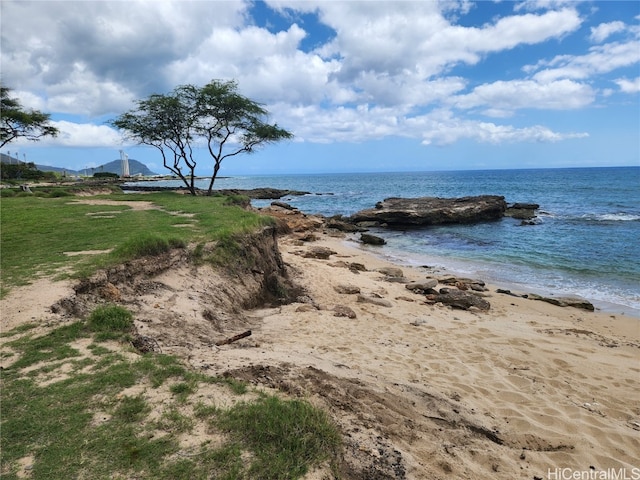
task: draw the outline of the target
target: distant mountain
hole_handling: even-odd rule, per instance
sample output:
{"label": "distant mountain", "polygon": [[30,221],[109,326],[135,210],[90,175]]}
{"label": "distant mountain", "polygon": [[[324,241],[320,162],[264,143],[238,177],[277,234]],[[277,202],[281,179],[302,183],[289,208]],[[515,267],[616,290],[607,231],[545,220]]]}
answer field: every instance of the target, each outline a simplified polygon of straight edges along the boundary
{"label": "distant mountain", "polygon": [[69,169],[50,166],[48,166],[36,164],[36,168],[41,171],[45,172],[49,171],[51,172],[62,173],[60,174],[65,173],[68,175],[79,175],[82,173],[81,172]]}
{"label": "distant mountain", "polygon": [[[95,173],[102,172],[109,172],[122,175],[121,160],[118,159],[98,167],[83,169],[78,171],[65,168],[36,164],[37,169],[44,172],[50,172],[65,173],[68,175],[87,175],[91,176]],[[158,175],[153,172],[144,164],[136,160],[129,159],[129,174],[132,176],[136,175],[151,176]],[[0,162],[12,164],[25,163],[14,157],[11,157],[3,153],[0,153]]]}
{"label": "distant mountain", "polygon": [[[159,175],[149,170],[146,165],[136,160],[129,159],[129,173],[131,176],[138,175],[148,176],[152,176]],[[90,169],[93,173],[100,172],[109,172],[119,174],[117,175],[122,175],[121,160],[118,159],[98,167]]]}

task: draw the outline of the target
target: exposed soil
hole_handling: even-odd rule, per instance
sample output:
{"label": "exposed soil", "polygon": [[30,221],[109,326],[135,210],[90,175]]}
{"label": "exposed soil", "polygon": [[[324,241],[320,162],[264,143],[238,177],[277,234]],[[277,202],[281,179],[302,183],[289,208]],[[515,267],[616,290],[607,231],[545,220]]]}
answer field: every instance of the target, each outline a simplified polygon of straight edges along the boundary
{"label": "exposed soil", "polygon": [[[492,314],[444,310],[422,304],[402,284],[390,283],[371,266],[372,259],[348,258],[350,254],[333,254],[330,260],[306,256],[312,249],[292,235],[278,241],[272,228],[244,240],[233,268],[223,269],[193,264],[188,250],[176,250],[157,257],[140,259],[100,273],[72,287],[65,285],[64,298],[52,304],[51,323],[84,317],[98,305],[111,301],[126,306],[136,318],[137,349],[178,355],[198,370],[245,380],[258,387],[305,399],[326,410],[343,432],[345,449],[338,468],[343,479],[542,478],[550,467],[561,464],[577,468],[606,467],[610,457],[620,465],[630,462],[630,453],[639,446],[635,426],[640,418],[640,409],[630,400],[638,370],[627,366],[638,360],[636,343],[614,331],[614,321],[587,324],[590,318],[558,313],[561,308],[517,298],[492,302]],[[359,291],[386,299],[394,307],[358,302],[357,295],[336,292],[337,286],[357,286]],[[590,364],[607,365],[607,381],[589,372]],[[250,330],[252,335],[219,348],[216,343]],[[349,318],[335,314],[338,303],[349,307],[358,317]],[[308,480],[333,478],[328,467],[309,475]],[[583,405],[599,405],[596,412]]]}

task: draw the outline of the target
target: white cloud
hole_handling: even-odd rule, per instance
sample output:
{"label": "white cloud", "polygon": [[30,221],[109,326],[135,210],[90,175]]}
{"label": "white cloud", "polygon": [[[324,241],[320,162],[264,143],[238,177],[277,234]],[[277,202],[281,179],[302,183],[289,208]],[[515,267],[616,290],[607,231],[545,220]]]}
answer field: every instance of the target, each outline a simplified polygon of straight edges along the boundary
{"label": "white cloud", "polygon": [[481,59],[481,55],[512,48],[522,44],[531,44],[562,36],[578,28],[581,20],[577,12],[571,8],[547,12],[540,15],[529,14],[504,17],[492,24],[485,25],[481,28],[452,25],[442,15],[435,2],[396,2],[392,8],[384,2],[328,2],[320,4],[321,19],[337,32],[337,37],[318,52],[327,58],[339,55],[342,60],[341,76],[345,80],[355,79],[363,72],[375,72],[387,75],[404,75],[408,72],[417,74],[424,79],[441,74],[456,63],[475,64]]}
{"label": "white cloud", "polygon": [[296,141],[306,141],[320,143],[343,142],[359,142],[402,134],[402,129],[399,125],[402,114],[406,113],[402,109],[378,107],[371,107],[367,105],[361,105],[355,108],[339,107],[329,110],[323,109],[316,105],[298,106],[293,107],[288,104],[279,104],[272,106],[272,111],[279,120],[280,124],[293,130]]}
{"label": "white cloud", "polygon": [[571,5],[575,6],[580,0],[525,0],[515,4],[514,9],[516,11],[526,10],[529,11],[552,9],[557,9],[567,5]]}
{"label": "white cloud", "polygon": [[596,27],[591,27],[591,32],[590,39],[595,42],[599,43],[603,41],[611,35],[625,30],[626,28],[624,22],[618,21],[600,24]]}
{"label": "white cloud", "polygon": [[407,124],[414,130],[422,130],[422,143],[426,145],[434,144],[438,146],[444,146],[452,144],[460,140],[469,139],[484,143],[494,144],[520,142],[556,142],[567,139],[588,137],[587,133],[568,133],[564,134],[552,131],[548,127],[537,125],[529,127],[519,128],[509,125],[499,125],[489,122],[483,122],[454,117],[449,110],[440,110],[429,115],[408,119]]}
{"label": "white cloud", "polygon": [[51,121],[52,125],[56,127],[60,132],[57,137],[47,137],[36,143],[29,144],[35,146],[93,147],[99,147],[118,148],[124,144],[123,138],[117,131],[106,125],[99,125],[88,123],[81,124],[67,121]]}
{"label": "white cloud", "polygon": [[[573,2],[554,0],[521,2],[502,16],[482,25],[466,26],[457,21],[480,7],[465,0],[398,2],[269,1],[269,5],[287,14],[295,22],[276,32],[258,26],[249,16],[250,2],[161,1],[37,2],[27,0],[3,3],[2,34],[2,77],[16,87],[26,105],[43,110],[95,118],[128,110],[136,98],[168,91],[180,83],[204,84],[212,79],[236,79],[242,93],[266,105],[276,121],[296,134],[298,142],[364,141],[383,137],[404,136],[441,146],[462,139],[493,143],[504,141],[555,141],[584,134],[560,134],[540,125],[521,127],[467,119],[468,111],[504,119],[519,109],[565,110],[582,108],[594,101],[596,89],[589,77],[636,63],[640,54],[637,41],[593,46],[586,55],[561,55],[528,67],[526,73],[533,78],[501,80],[501,72],[493,72],[469,91],[472,80],[461,73],[489,57],[520,47],[558,40],[578,30],[584,21]],[[51,145],[112,147],[122,141],[118,133],[106,126],[57,121],[63,135],[47,141]],[[336,32],[330,41],[313,51],[304,51],[300,46],[314,31],[295,14],[315,12],[320,22]],[[620,27],[614,22],[593,28],[591,37],[604,40]],[[621,91],[633,91],[638,80],[617,80]],[[455,108],[457,117],[447,108]]]}
{"label": "white cloud", "polygon": [[292,125],[297,141],[324,143],[339,142],[363,142],[392,136],[417,139],[426,145],[446,146],[461,140],[470,140],[486,143],[497,144],[505,142],[557,142],[562,140],[587,137],[588,133],[580,132],[558,133],[542,125],[520,128],[509,125],[501,125],[455,116],[451,110],[440,109],[424,114],[412,115],[410,111],[400,109],[363,106],[356,108],[339,108],[332,110],[323,110],[315,106],[291,108],[287,105],[280,105],[275,108],[278,118],[283,119],[283,124]]}
{"label": "white cloud", "polygon": [[542,83],[532,80],[500,81],[478,86],[469,94],[456,97],[451,100],[452,104],[459,108],[468,109],[479,107],[485,107],[489,109],[487,113],[493,116],[503,116],[518,109],[526,108],[552,110],[564,110],[581,108],[593,102],[595,98],[595,91],[588,85],[565,79]]}
{"label": "white cloud", "polygon": [[47,102],[46,110],[81,115],[89,117],[96,117],[106,113],[118,113],[132,108],[136,95],[122,84],[112,81],[98,79],[95,74],[82,64],[74,64],[67,77],[56,84],[50,86],[47,91],[49,100]]}
{"label": "white cloud", "polygon": [[352,97],[343,88],[331,82],[330,77],[338,68],[337,61],[325,61],[315,54],[302,52],[297,47],[307,33],[294,23],[288,30],[274,34],[262,28],[250,27],[241,30],[229,29],[217,29],[191,54],[184,58],[171,63],[166,69],[168,77],[175,84],[191,83],[204,84],[214,78],[225,79],[237,79],[243,93],[262,102],[288,101],[294,103],[308,103],[321,102],[329,95],[341,100]]}
{"label": "white cloud", "polygon": [[635,77],[637,78],[629,80],[624,78],[616,80],[615,82],[623,93],[640,93],[640,77]]}
{"label": "white cloud", "polygon": [[[167,63],[183,56],[208,36],[211,29],[219,25],[234,26],[242,25],[246,4],[242,2],[186,2],[100,1],[86,2],[50,1],[44,2],[27,0],[2,3],[2,60],[3,80],[18,88],[36,90],[49,97],[52,105],[72,104],[67,93],[75,89],[81,97],[70,112],[82,111],[97,115],[111,112],[114,107],[120,108],[121,101],[110,107],[104,102],[93,102],[95,107],[104,109],[100,112],[80,104],[97,90],[103,91],[131,92],[137,96],[170,89],[162,72]],[[59,100],[52,98],[61,91],[64,97]],[[105,84],[97,87],[92,83]]]}
{"label": "white cloud", "polygon": [[635,40],[622,43],[615,42],[591,47],[586,55],[558,55],[550,61],[542,62],[535,66],[528,66],[525,71],[532,72],[538,69],[544,68],[533,75],[535,79],[541,82],[550,82],[560,78],[579,79],[585,79],[596,74],[602,74],[611,72],[619,68],[628,67],[640,62],[640,41]]}

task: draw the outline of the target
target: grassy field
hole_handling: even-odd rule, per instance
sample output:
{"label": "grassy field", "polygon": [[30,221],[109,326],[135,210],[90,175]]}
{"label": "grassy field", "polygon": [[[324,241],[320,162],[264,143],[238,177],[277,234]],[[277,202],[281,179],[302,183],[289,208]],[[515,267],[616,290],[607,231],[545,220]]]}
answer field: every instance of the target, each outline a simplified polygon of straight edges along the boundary
{"label": "grassy field", "polygon": [[[96,308],[88,318],[45,331],[36,324],[26,324],[1,335],[3,368],[0,380],[1,395],[0,428],[0,476],[4,479],[75,479],[296,479],[320,464],[333,462],[339,454],[340,434],[325,414],[307,402],[260,393],[237,381],[215,377],[190,370],[175,357],[152,353],[139,356],[130,345],[134,317],[130,312],[117,304]],[[167,193],[148,195],[110,195],[90,198],[95,200],[152,202],[154,208],[143,210],[131,208],[131,203],[112,205],[78,203],[79,197],[3,196],[1,216],[2,285],[5,291],[43,275],[86,275],[100,267],[175,246],[226,239],[270,221],[233,205],[237,200],[220,197],[193,197]],[[69,256],[67,252],[79,252],[100,250],[110,253]]]}
{"label": "grassy field", "polygon": [[[48,198],[31,195],[27,196],[3,197],[1,202],[0,229],[1,234],[0,259],[3,292],[15,285],[23,285],[35,277],[48,275],[69,276],[83,276],[100,267],[120,263],[136,255],[157,253],[158,246],[179,245],[219,240],[269,223],[270,219],[247,211],[234,204],[234,198],[179,195],[171,192],[144,195],[118,194],[89,197],[94,201],[118,201],[118,205],[81,203],[88,198],[67,196]],[[126,204],[140,201],[153,203],[153,208],[137,209]],[[79,252],[108,251],[109,253],[72,255]]]}

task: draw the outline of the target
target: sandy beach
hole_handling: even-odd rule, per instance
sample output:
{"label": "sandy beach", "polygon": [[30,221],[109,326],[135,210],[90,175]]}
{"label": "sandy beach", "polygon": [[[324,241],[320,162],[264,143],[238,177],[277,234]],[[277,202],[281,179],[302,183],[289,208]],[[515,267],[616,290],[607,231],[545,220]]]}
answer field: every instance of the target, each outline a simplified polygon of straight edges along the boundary
{"label": "sandy beach", "polygon": [[[161,273],[153,282],[167,286],[140,294],[135,313],[140,331],[157,339],[165,353],[181,355],[196,369],[240,378],[264,388],[302,397],[327,410],[345,434],[345,458],[369,478],[446,479],[491,479],[630,478],[640,474],[640,398],[637,391],[640,378],[640,318],[591,312],[498,293],[491,285],[483,294],[492,306],[488,311],[466,311],[425,303],[425,297],[408,290],[405,283],[380,272],[389,267],[400,268],[407,282],[444,275],[426,269],[392,265],[348,236],[318,233],[314,241],[300,241],[301,233],[279,237],[279,247],[290,277],[306,291],[303,299],[287,305],[244,312],[235,328],[233,315],[216,320],[225,323],[225,335],[251,328],[252,336],[219,348],[212,343],[212,322],[201,317],[203,292],[210,291],[222,280],[207,268],[178,268]],[[2,331],[29,320],[54,324],[59,320],[49,309],[56,299],[72,293],[70,283],[44,285],[39,283],[12,291],[2,302]],[[316,247],[325,247],[334,252],[326,260],[304,256]],[[623,471],[628,477],[567,476],[599,474]],[[45,292],[34,305],[24,304],[34,291]],[[327,469],[309,474],[308,479],[330,478]]]}

